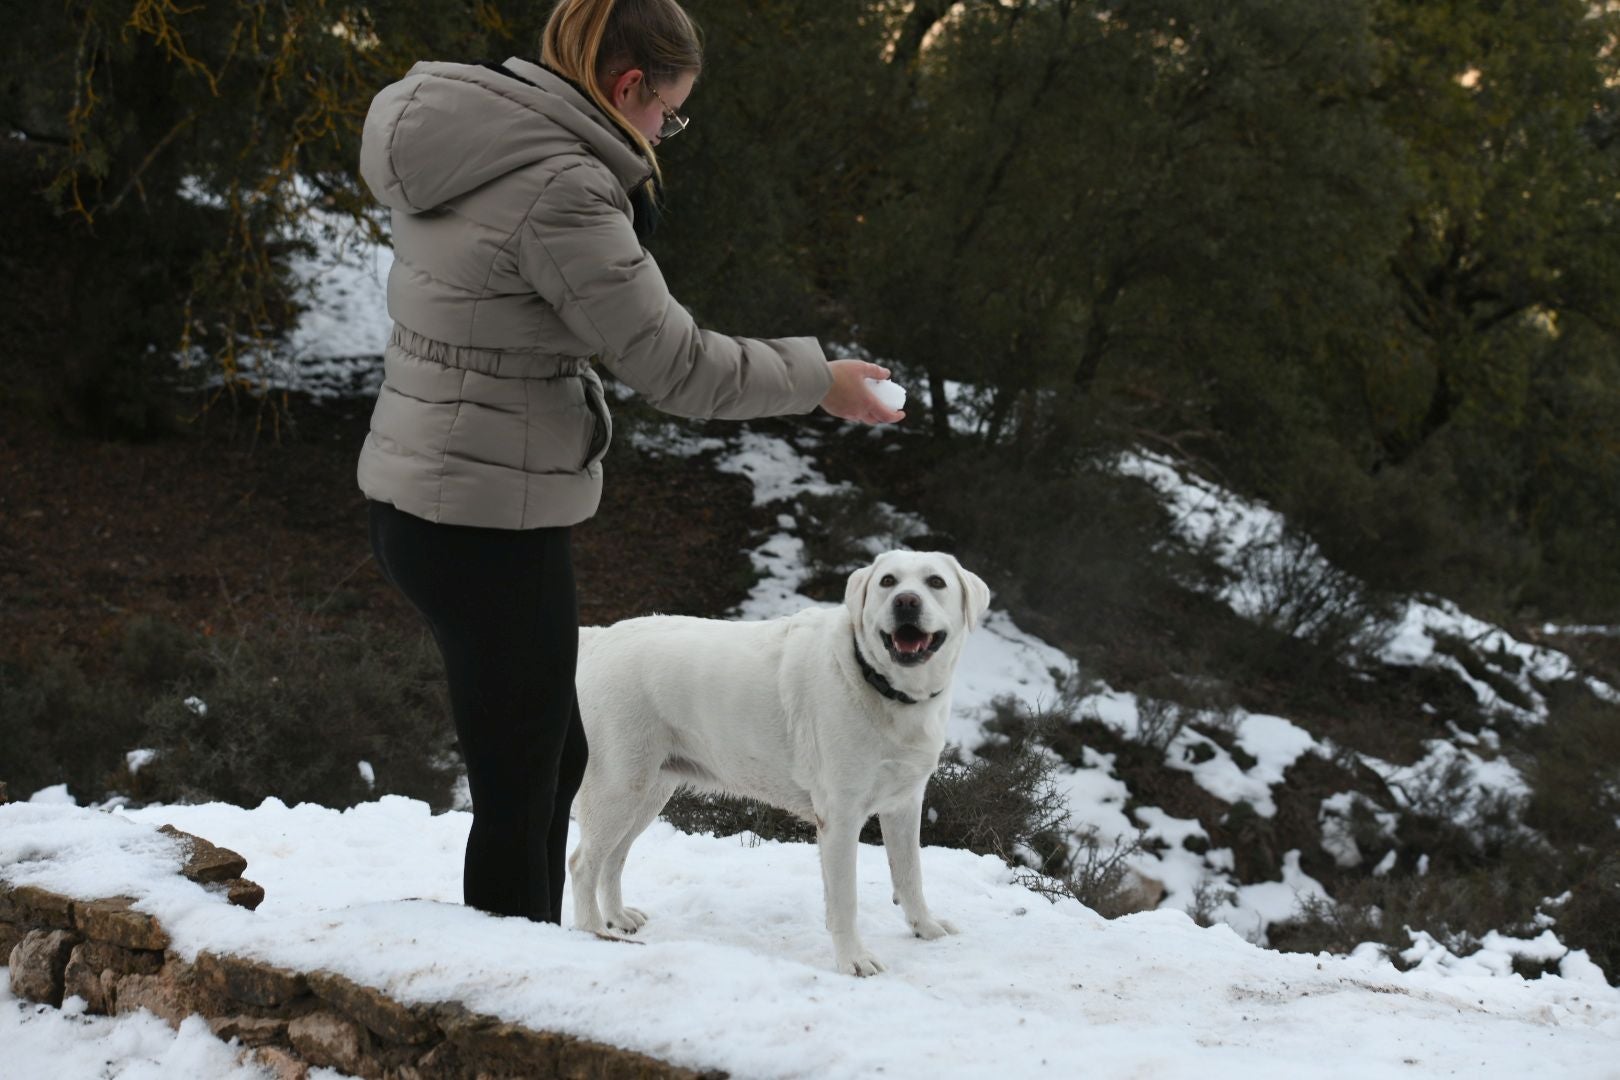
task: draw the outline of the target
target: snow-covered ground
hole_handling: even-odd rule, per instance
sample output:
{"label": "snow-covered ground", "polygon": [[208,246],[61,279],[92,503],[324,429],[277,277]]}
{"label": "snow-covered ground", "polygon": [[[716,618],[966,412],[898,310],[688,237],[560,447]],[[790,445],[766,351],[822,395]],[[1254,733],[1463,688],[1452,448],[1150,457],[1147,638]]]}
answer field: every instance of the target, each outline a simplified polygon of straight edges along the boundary
{"label": "snow-covered ground", "polygon": [[[1587,969],[1538,980],[1424,969],[1403,974],[1371,954],[1348,958],[1276,953],[1254,946],[1225,926],[1202,930],[1182,913],[1166,909],[1106,922],[1074,901],[1049,902],[1015,884],[1000,861],[946,848],[923,852],[930,905],[963,933],[934,943],[914,939],[890,902],[885,859],[879,847],[862,846],[858,868],[862,933],[890,971],[864,981],[834,973],[822,917],[819,861],[812,846],[692,836],[657,822],[638,843],[625,874],[626,897],[654,915],[637,947],[563,929],[484,915],[456,903],[468,816],[394,796],[341,811],[269,800],[253,811],[217,804],[107,812],[58,804],[0,806],[0,862],[6,878],[76,894],[124,893],[160,918],[183,956],[207,946],[305,970],[331,969],[408,1002],[455,1000],[507,1020],[587,1036],[691,1066],[721,1067],[739,1077],[1274,1076],[1613,1076],[1620,1037],[1620,995]],[[0,1001],[0,1076],[46,1076],[65,1055],[195,1060],[200,1075],[232,1075],[195,1026],[167,1046],[148,1018],[84,1021]],[[154,829],[166,822],[242,852],[268,895],[256,913],[236,908],[178,876],[177,845]]]}
{"label": "snow-covered ground", "polygon": [[[166,920],[182,953],[209,945],[296,966],[328,966],[408,1000],[458,998],[483,1011],[745,1076],[942,1075],[1378,1075],[1419,1071],[1514,1076],[1538,1067],[1573,1076],[1612,1076],[1620,997],[1582,952],[1567,950],[1550,927],[1532,940],[1492,934],[1468,957],[1416,932],[1400,974],[1369,945],[1342,959],[1265,951],[1267,928],[1325,892],[1290,851],[1277,882],[1237,881],[1232,850],[1209,848],[1203,825],[1145,805],[1123,812],[1130,794],[1108,755],[1087,749],[1079,767],[1062,766],[1056,778],[1078,835],[1164,841],[1131,857],[1131,868],[1166,885],[1161,909],[1107,923],[1073,902],[1053,904],[1021,888],[999,861],[943,849],[924,852],[931,904],[965,933],[937,943],[914,941],[890,908],[882,851],[861,850],[862,929],[891,972],[866,982],[836,976],[822,923],[818,864],[813,847],[686,836],[659,822],[635,846],[625,888],[656,916],[640,949],[472,912],[456,903],[467,816],[388,796],[341,813],[316,806],[80,808],[57,789],[0,811],[0,877],[95,895],[125,891]],[[806,607],[805,497],[842,493],[815,464],[820,439],[809,427],[789,440],[740,427],[724,438],[696,438],[674,423],[629,432],[639,449],[690,458],[751,480],[757,505],[774,509],[776,528],[750,553],[761,579],[731,617],[767,619]],[[93,1018],[0,998],[0,1078],[70,1073],[114,1076],[235,1075],[233,1053],[194,1024],[175,1034],[149,1017]],[[1356,590],[1273,512],[1145,452],[1120,459],[1118,470],[1154,485],[1187,542],[1211,551],[1231,575],[1219,595],[1243,616],[1283,622],[1275,574],[1304,572]],[[968,640],[954,690],[949,737],[968,754],[983,743],[992,701],[1009,696],[1036,707],[1063,701],[1128,738],[1155,740],[1159,704],[1081,677],[1074,662],[994,607]],[[1539,723],[1546,711],[1536,680],[1580,679],[1601,698],[1620,700],[1615,689],[1581,674],[1562,652],[1521,642],[1436,598],[1409,601],[1386,638],[1384,662],[1439,667],[1463,678],[1499,723]],[[303,270],[312,283],[311,306],[279,384],[325,394],[366,387],[389,329],[382,300],[388,251],[327,238]],[[1164,760],[1218,799],[1275,814],[1274,788],[1301,755],[1337,752],[1285,717],[1240,712],[1219,719],[1249,763],[1187,726],[1164,738]],[[1448,766],[1463,764],[1479,797],[1524,792],[1524,778],[1497,754],[1498,734],[1455,730],[1415,765],[1362,759],[1385,778],[1401,805],[1365,807],[1389,827]],[[174,853],[144,827],[167,821],[244,853],[269,899],[252,915],[218,903],[167,873]],[[1344,792],[1322,801],[1323,845],[1340,865],[1389,865],[1394,851],[1362,850],[1340,825],[1362,795]],[[1529,706],[1507,701],[1438,646],[1449,639],[1469,642]],[[862,545],[872,555],[930,531],[917,517],[879,505],[880,529]],[[1200,930],[1184,914],[1211,885],[1228,899],[1212,912],[1224,925]],[[1511,972],[1514,955],[1556,964],[1560,974],[1527,982]],[[950,387],[955,400],[971,404],[971,388]]]}

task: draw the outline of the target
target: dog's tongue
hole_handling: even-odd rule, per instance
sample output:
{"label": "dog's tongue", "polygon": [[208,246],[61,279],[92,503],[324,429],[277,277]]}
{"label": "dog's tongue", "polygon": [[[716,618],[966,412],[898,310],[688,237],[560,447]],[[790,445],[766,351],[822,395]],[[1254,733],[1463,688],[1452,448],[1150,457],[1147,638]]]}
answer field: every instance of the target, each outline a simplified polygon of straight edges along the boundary
{"label": "dog's tongue", "polygon": [[897,628],[893,637],[897,649],[904,653],[913,653],[923,650],[930,637],[917,628],[907,626]]}

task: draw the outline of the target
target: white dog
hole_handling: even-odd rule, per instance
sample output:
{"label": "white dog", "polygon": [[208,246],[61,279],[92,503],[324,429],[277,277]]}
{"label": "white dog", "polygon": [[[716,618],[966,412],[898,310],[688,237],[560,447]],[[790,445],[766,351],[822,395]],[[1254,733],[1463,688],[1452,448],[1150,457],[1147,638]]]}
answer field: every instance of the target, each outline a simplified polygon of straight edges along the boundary
{"label": "white dog", "polygon": [[647,915],[622,903],[620,880],[629,849],[679,786],[750,797],[794,813],[817,828],[827,913],[838,969],[861,976],[885,970],[859,939],[856,922],[856,862],[859,833],[871,814],[879,815],[896,900],[917,937],[934,940],[957,929],[931,915],[922,892],[919,837],[923,793],[943,748],[952,674],[968,632],[989,604],[986,584],[947,554],[891,551],[849,576],[843,607],[809,609],[760,623],[655,615],[582,631],[577,681],[580,708],[591,751],[576,808],[581,840],[570,859],[576,928],[598,932],[639,930]]}

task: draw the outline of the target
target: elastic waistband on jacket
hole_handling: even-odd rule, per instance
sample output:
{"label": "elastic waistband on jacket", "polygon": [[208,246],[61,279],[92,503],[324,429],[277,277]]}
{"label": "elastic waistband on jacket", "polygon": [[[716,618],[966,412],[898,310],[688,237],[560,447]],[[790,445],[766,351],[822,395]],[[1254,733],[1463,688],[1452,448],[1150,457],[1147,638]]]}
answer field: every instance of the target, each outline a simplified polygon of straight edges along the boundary
{"label": "elastic waistband on jacket", "polygon": [[452,345],[417,333],[395,322],[388,345],[412,356],[453,368],[470,370],[496,378],[540,379],[583,375],[590,370],[589,359],[561,356],[536,349],[495,350]]}

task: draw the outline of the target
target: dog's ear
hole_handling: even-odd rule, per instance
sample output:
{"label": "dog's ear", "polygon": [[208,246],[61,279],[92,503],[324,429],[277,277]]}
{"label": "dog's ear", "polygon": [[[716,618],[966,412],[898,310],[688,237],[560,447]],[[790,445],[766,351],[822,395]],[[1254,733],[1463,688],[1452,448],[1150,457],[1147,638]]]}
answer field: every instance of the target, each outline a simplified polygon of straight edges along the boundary
{"label": "dog's ear", "polygon": [[850,575],[846,582],[845,603],[853,624],[858,629],[862,623],[867,587],[875,566],[869,565],[857,570]]}
{"label": "dog's ear", "polygon": [[991,597],[991,592],[987,584],[977,575],[961,566],[954,556],[947,556],[954,566],[963,587],[965,626],[970,627],[975,625],[988,608]]}

